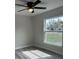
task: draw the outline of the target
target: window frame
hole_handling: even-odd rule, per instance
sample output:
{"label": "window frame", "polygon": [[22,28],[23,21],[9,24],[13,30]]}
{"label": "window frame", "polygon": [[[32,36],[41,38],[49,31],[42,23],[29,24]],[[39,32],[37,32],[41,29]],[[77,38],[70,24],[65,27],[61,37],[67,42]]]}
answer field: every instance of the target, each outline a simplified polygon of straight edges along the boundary
{"label": "window frame", "polygon": [[[44,43],[57,46],[63,46],[63,28],[62,31],[47,31],[45,30],[46,28],[45,24],[46,26],[46,20],[58,17],[59,18],[60,17],[64,17],[62,16],[54,16],[56,17],[52,17],[45,19],[44,20],[43,24],[44,22],[43,26],[44,36]],[[46,34],[45,33],[47,32],[62,32],[62,44],[61,45],[57,45],[49,43],[46,41],[48,40]]]}

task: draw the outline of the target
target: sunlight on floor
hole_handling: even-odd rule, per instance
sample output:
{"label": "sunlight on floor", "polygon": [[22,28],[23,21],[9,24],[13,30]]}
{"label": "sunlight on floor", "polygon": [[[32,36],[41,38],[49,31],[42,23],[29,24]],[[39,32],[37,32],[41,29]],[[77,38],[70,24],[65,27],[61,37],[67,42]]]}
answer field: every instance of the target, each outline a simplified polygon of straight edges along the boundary
{"label": "sunlight on floor", "polygon": [[33,54],[29,51],[24,51],[23,53],[29,58],[34,59],[38,59],[39,57]]}
{"label": "sunlight on floor", "polygon": [[52,56],[39,50],[31,50],[29,51],[22,51],[27,57],[31,59],[36,59],[43,58],[46,57],[44,58],[49,57],[50,57]]}

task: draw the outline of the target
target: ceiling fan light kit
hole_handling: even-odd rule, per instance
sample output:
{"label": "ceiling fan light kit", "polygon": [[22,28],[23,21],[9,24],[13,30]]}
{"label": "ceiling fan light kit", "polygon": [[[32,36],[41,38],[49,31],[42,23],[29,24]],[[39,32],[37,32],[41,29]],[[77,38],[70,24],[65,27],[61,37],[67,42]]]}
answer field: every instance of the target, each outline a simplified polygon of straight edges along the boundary
{"label": "ceiling fan light kit", "polygon": [[28,9],[28,10],[31,14],[33,11],[32,7],[31,9]]}
{"label": "ceiling fan light kit", "polygon": [[[16,4],[17,6],[21,6],[21,7],[29,7],[27,9],[22,9],[22,10],[20,10],[18,12],[24,11],[24,10],[28,10],[30,13],[34,13],[34,9],[46,9],[46,7],[34,7],[40,3],[42,2],[40,0],[38,0],[34,2],[30,2],[28,1],[28,2],[25,2],[26,5]],[[26,6],[27,5],[27,6]]]}

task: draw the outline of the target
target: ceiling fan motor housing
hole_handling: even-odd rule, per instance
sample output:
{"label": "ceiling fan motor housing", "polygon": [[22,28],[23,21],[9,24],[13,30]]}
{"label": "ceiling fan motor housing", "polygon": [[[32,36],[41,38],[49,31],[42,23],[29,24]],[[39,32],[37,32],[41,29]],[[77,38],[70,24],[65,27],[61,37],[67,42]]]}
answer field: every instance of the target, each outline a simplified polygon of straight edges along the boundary
{"label": "ceiling fan motor housing", "polygon": [[42,1],[38,0],[35,2],[27,2],[27,6],[30,8],[32,8],[37,5],[37,4],[41,2]]}
{"label": "ceiling fan motor housing", "polygon": [[27,5],[30,9],[31,8],[33,7],[33,2],[28,2]]}

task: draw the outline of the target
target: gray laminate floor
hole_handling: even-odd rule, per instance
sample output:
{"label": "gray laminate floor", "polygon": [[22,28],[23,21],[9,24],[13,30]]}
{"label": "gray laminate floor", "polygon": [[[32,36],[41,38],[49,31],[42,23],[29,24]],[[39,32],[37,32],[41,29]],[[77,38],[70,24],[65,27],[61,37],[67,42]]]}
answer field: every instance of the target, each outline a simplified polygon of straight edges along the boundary
{"label": "gray laminate floor", "polygon": [[[47,50],[44,50],[45,49],[37,48],[37,47],[28,47],[28,48],[19,49],[15,51],[15,59],[63,59],[63,56],[59,55],[53,52],[51,52]],[[25,52],[23,53],[23,52]],[[30,52],[30,53],[29,53]],[[25,53],[25,54],[24,53]]]}

